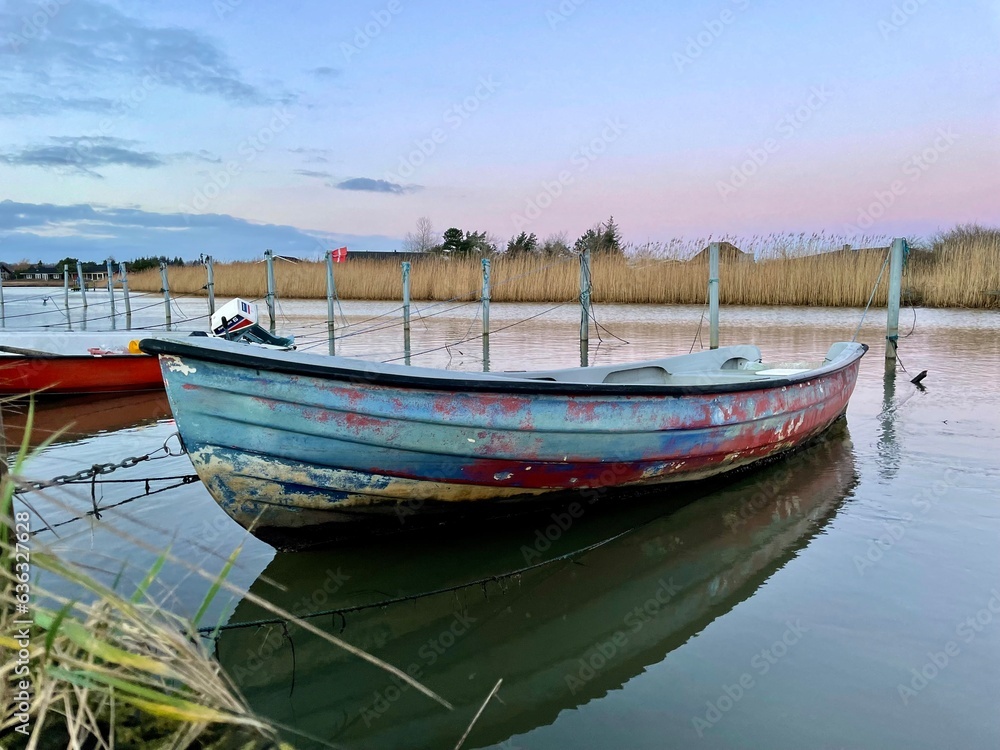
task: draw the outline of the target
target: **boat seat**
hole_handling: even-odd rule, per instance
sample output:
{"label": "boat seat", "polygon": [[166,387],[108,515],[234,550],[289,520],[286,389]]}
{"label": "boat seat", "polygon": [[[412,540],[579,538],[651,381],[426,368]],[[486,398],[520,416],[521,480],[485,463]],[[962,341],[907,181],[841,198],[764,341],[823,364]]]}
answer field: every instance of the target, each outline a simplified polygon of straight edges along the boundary
{"label": "boat seat", "polygon": [[603,379],[602,383],[652,385],[669,383],[670,373],[664,368],[657,366],[645,366],[643,367],[625,368],[611,371]]}

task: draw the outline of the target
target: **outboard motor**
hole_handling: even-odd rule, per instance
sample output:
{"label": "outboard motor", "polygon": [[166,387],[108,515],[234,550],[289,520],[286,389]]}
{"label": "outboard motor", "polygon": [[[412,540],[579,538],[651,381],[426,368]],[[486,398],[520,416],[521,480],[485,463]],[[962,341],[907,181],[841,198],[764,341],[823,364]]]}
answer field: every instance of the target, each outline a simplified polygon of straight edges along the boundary
{"label": "outboard motor", "polygon": [[278,337],[257,324],[258,318],[257,305],[237,297],[222,307],[212,315],[211,322],[212,335],[234,341],[244,341],[270,348],[287,350],[295,348],[294,337]]}

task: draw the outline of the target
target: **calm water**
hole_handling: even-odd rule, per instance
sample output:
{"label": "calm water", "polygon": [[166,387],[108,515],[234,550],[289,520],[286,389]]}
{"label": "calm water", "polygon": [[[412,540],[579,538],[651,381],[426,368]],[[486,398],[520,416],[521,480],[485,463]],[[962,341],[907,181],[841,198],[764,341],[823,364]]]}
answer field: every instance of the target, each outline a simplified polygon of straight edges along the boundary
{"label": "calm water", "polygon": [[[37,537],[111,581],[126,564],[123,587],[137,583],[167,544],[177,559],[161,576],[159,595],[178,612],[195,612],[209,584],[188,566],[218,570],[234,548],[244,545],[230,582],[301,614],[352,606],[360,610],[313,619],[312,623],[412,673],[456,706],[448,710],[306,632],[268,625],[224,631],[217,654],[257,711],[299,731],[287,738],[300,747],[321,747],[319,740],[357,748],[452,748],[499,678],[504,683],[471,732],[466,747],[527,748],[993,748],[1000,745],[1000,451],[1000,314],[993,312],[919,310],[899,353],[910,374],[927,369],[926,390],[918,390],[904,373],[887,383],[883,378],[884,313],[875,311],[858,338],[872,345],[845,422],[818,445],[763,470],[711,486],[664,489],[626,503],[582,507],[576,514],[427,538],[371,543],[324,553],[279,554],[241,532],[197,482],[148,496]],[[37,434],[74,420],[77,424],[33,460],[29,473],[44,478],[154,450],[175,430],[162,396],[42,405]],[[850,338],[861,316],[857,310],[723,308],[722,343],[756,343],[769,359],[818,358],[834,340]],[[610,332],[592,340],[591,362],[626,361],[689,351],[698,327],[700,307],[597,307],[597,318]],[[494,370],[579,364],[578,311],[569,305],[492,335],[489,365]],[[475,306],[421,305],[413,311],[412,363],[482,370],[483,354],[478,340],[444,347],[481,330]],[[384,360],[404,356],[399,315],[392,304],[344,303],[338,353]],[[284,301],[279,328],[324,351],[325,303]],[[92,507],[89,486],[58,493],[38,508],[52,524]],[[218,600],[205,622],[237,624],[267,616],[257,607],[232,593]],[[190,464],[180,456],[114,473],[115,479],[189,475]],[[548,310],[548,306],[495,304],[490,312],[494,331]],[[137,485],[97,485],[95,495],[104,508],[146,490]],[[203,316],[204,301],[183,300],[175,318]],[[23,416],[4,410],[9,441],[17,437]],[[138,326],[162,321],[162,305],[136,315]],[[18,292],[7,291],[8,309],[37,310],[40,300],[10,301]],[[21,318],[22,323],[60,323],[57,312]],[[366,605],[453,588],[385,607]],[[915,318],[908,309],[901,327],[907,333]],[[157,479],[149,488],[169,487],[175,480]]]}

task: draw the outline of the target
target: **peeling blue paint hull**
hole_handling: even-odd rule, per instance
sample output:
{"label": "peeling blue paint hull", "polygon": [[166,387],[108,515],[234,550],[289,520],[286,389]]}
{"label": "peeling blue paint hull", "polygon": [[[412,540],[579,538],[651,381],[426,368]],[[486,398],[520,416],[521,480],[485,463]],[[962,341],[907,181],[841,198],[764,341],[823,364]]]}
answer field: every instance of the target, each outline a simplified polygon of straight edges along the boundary
{"label": "peeling blue paint hull", "polygon": [[340,532],[373,524],[398,528],[412,516],[477,508],[500,509],[512,502],[581,490],[592,493],[614,488],[701,479],[742,467],[793,449],[821,433],[845,412],[865,346],[838,343],[817,367],[767,368],[755,347],[729,347],[711,352],[620,366],[536,373],[474,374],[401,367],[296,353],[260,351],[230,342],[147,341],[142,348],[160,355],[167,395],[192,462],[214,498],[233,518],[262,538],[283,540],[299,531],[334,523]]}

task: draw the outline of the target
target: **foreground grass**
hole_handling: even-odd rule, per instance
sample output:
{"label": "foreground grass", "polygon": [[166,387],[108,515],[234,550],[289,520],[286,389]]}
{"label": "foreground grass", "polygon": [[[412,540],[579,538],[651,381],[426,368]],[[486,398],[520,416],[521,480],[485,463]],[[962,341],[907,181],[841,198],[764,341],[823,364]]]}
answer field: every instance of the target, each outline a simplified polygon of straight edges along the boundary
{"label": "foreground grass", "polygon": [[[885,259],[886,238],[861,238],[863,246],[877,249],[854,252],[841,250],[845,238],[775,236],[732,241],[744,251],[752,251],[759,259],[722,260],[721,302],[734,305],[777,305],[864,306]],[[1000,307],[1000,296],[986,293],[1000,289],[1000,231],[962,226],[936,239],[931,249],[912,252],[902,284],[910,302],[932,307]],[[592,272],[594,301],[600,303],[698,304],[705,301],[707,272],[703,259],[686,260],[702,243],[632,248],[625,258],[594,257]],[[579,258],[510,257],[494,256],[492,300],[499,302],[559,302],[577,298],[579,288]],[[480,258],[454,259],[431,257],[412,262],[411,295],[414,300],[475,299],[481,284]],[[401,300],[402,286],[399,262],[351,259],[336,266],[337,291],[340,299]],[[265,265],[259,261],[215,265],[215,292],[220,297],[262,298],[266,293]],[[317,262],[290,263],[277,261],[276,276],[278,295],[288,298],[322,298],[326,296],[325,264]],[[205,270],[200,266],[170,267],[170,289],[179,294],[204,294]],[[132,275],[131,288],[142,291],[160,291],[159,271]],[[882,284],[874,303],[885,305],[887,284]]]}
{"label": "foreground grass", "polygon": [[[17,458],[9,468],[0,452],[0,652],[4,656],[0,669],[0,748],[54,748],[183,748],[259,750],[274,748],[290,750],[292,746],[279,742],[277,728],[257,716],[210,652],[210,642],[199,635],[198,623],[219,591],[240,595],[290,623],[389,672],[450,711],[452,705],[405,673],[270,603],[232,586],[225,578],[241,550],[234,550],[217,577],[163,551],[133,593],[123,595],[117,583],[110,588],[68,562],[27,531],[29,515],[23,502],[14,504],[15,489],[24,485],[23,470],[28,459],[33,409],[29,409],[28,422]],[[210,583],[198,613],[189,621],[162,608],[148,594],[164,564],[186,565],[190,572]],[[73,599],[55,592],[77,591]],[[128,539],[145,550],[142,541]]]}

